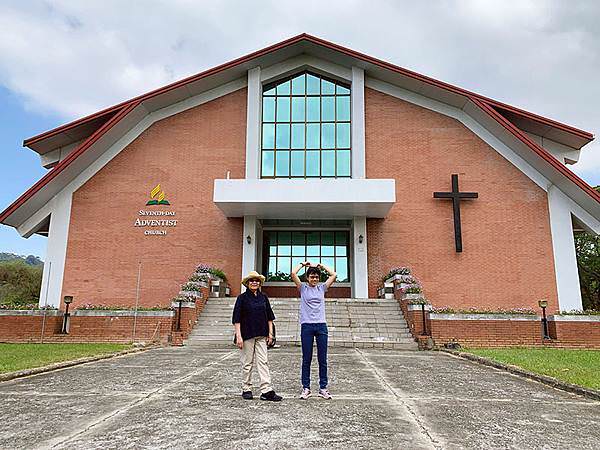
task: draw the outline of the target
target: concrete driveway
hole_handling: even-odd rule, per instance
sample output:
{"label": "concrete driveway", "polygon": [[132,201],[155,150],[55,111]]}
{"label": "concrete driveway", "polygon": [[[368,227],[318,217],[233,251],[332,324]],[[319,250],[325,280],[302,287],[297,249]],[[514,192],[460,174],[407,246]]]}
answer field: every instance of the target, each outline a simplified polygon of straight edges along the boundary
{"label": "concrete driveway", "polygon": [[[600,441],[600,403],[542,385],[504,372],[440,353],[382,350],[330,349],[330,389],[335,398],[329,401],[315,397],[305,401],[299,400],[300,349],[292,347],[270,350],[270,365],[276,389],[285,399],[279,404],[258,401],[243,401],[240,396],[240,373],[237,349],[184,348],[157,349],[93,363],[0,384],[0,449],[46,448],[81,449],[194,448],[344,448],[348,449],[383,448],[419,449],[424,448],[578,448],[597,448]],[[313,366],[313,391],[316,387],[316,360]]]}

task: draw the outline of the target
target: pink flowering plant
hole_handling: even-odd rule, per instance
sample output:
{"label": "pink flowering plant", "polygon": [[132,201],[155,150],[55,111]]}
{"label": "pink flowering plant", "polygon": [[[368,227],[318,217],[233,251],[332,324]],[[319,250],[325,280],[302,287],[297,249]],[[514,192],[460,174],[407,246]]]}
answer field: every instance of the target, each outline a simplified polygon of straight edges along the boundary
{"label": "pink flowering plant", "polygon": [[181,286],[181,291],[192,292],[198,292],[200,289],[200,287],[198,283],[196,282],[187,282]]}
{"label": "pink flowering plant", "polygon": [[[97,304],[88,303],[80,305],[75,309],[80,310],[86,310],[117,311],[132,311],[136,310],[135,306],[125,305],[113,305]],[[155,311],[168,310],[171,308],[167,306],[156,305],[151,307],[138,307],[136,311]]]}
{"label": "pink flowering plant", "polygon": [[401,290],[405,294],[418,294],[422,293],[422,289],[420,285],[418,284],[412,284],[407,287]]}
{"label": "pink flowering plant", "polygon": [[384,282],[389,279],[396,275],[408,275],[412,274],[410,268],[402,266],[403,267],[397,267],[390,269],[390,270],[387,274],[382,277],[382,281]]}
{"label": "pink flowering plant", "polygon": [[0,310],[57,310],[57,308],[53,306],[49,305],[40,307],[37,303],[26,304],[10,303],[5,304],[0,304]]}
{"label": "pink flowering plant", "polygon": [[512,315],[537,315],[537,312],[532,309],[528,308],[499,309],[485,308],[458,308],[458,309],[446,306],[441,307],[433,307],[431,313],[450,314],[489,314]]}
{"label": "pink flowering plant", "polygon": [[198,297],[194,295],[190,295],[193,293],[191,291],[189,296],[183,293],[173,298],[172,297],[172,302],[178,303],[179,302],[190,302],[195,303]]}
{"label": "pink flowering plant", "polygon": [[596,310],[590,309],[588,310],[578,310],[562,311],[561,310],[560,315],[600,315],[600,310]]}
{"label": "pink flowering plant", "polygon": [[202,273],[194,272],[190,277],[188,281],[194,283],[204,282],[208,282],[210,281],[209,277],[206,273]]}
{"label": "pink flowering plant", "polygon": [[225,274],[221,269],[205,264],[202,263],[197,266],[196,271],[197,274],[207,273],[211,274],[223,280],[223,281],[227,281],[227,278]]}
{"label": "pink flowering plant", "polygon": [[418,298],[420,299],[413,299],[408,301],[407,303],[410,305],[429,305],[430,303],[427,299],[423,298]]}

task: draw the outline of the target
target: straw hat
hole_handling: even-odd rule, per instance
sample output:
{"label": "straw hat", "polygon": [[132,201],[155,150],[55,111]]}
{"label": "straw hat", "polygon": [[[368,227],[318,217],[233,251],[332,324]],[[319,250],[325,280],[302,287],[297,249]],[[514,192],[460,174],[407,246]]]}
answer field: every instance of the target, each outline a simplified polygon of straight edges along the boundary
{"label": "straw hat", "polygon": [[248,285],[248,280],[257,278],[261,280],[261,286],[265,281],[265,277],[257,272],[255,271],[250,271],[242,280],[242,284],[247,287]]}

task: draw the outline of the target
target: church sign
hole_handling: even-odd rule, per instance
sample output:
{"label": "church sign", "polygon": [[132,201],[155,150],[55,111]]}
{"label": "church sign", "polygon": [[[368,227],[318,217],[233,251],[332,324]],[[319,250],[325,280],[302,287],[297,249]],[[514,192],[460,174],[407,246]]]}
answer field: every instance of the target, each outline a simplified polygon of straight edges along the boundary
{"label": "church sign", "polygon": [[[172,210],[165,210],[143,209],[138,211],[138,217],[135,221],[134,226],[144,228],[144,235],[149,236],[162,236],[167,235],[167,229],[173,227],[177,226],[176,212]],[[146,206],[170,206],[170,202],[165,198],[165,194],[159,183],[150,193],[150,200],[147,201]]]}

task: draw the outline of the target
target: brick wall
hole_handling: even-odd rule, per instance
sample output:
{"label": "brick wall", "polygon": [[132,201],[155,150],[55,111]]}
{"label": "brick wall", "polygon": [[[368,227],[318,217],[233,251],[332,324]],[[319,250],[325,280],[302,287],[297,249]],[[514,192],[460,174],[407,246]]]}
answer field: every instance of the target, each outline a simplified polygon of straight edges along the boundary
{"label": "brick wall", "polygon": [[[225,178],[228,170],[233,178],[244,178],[245,172],[246,89],[241,90],[155,123],[112,160],[73,195],[73,200],[62,295],[72,295],[74,308],[83,303],[133,306],[135,302],[139,262],[141,266],[139,306],[168,305],[200,261],[220,267],[227,274],[234,296],[239,293],[242,250],[242,235],[243,219],[227,219],[212,202],[214,178]],[[169,227],[167,236],[144,236],[144,229],[134,226],[139,210],[175,210],[178,222],[176,227]],[[170,206],[145,207],[151,190],[160,183]]]}
{"label": "brick wall", "polygon": [[[367,88],[365,94],[366,134],[366,170],[368,178],[394,178],[396,182],[396,202],[386,219],[368,219],[367,224],[368,247],[369,295],[375,297],[378,281],[392,266],[409,265],[423,283],[425,296],[434,306],[498,308],[537,307],[537,300],[548,298],[550,314],[558,308],[546,193],[506,160],[458,121]],[[463,253],[456,253],[454,247],[454,232],[451,201],[433,199],[433,191],[450,191],[452,173],[459,174],[459,190],[479,192],[479,199],[461,202]]]}
{"label": "brick wall", "polygon": [[69,333],[61,335],[64,311],[49,311],[44,315],[43,311],[0,311],[0,342],[14,343],[41,342],[115,342],[119,343],[140,342],[159,342],[165,344],[181,345],[191,332],[206,303],[209,291],[209,287],[201,287],[201,296],[194,302],[183,302],[181,310],[181,319],[178,303],[172,304],[174,311],[140,311],[134,320],[133,311],[114,311],[80,310],[71,312]]}
{"label": "brick wall", "polygon": [[[600,321],[555,321],[551,320],[548,322],[550,339],[545,341],[542,337],[542,329],[541,318],[535,316],[535,320],[445,320],[436,318],[427,322],[427,326],[435,345],[442,346],[449,342],[457,342],[464,347],[512,347],[519,346],[536,347],[579,348],[600,349]],[[408,317],[407,321],[413,321],[417,332],[422,329],[420,313]]]}
{"label": "brick wall", "polygon": [[[63,318],[61,312],[47,315],[45,325],[43,315],[0,315],[0,342],[17,343],[60,342],[71,342],[75,343],[92,342],[103,342],[126,343],[132,342],[133,338],[134,317],[113,315],[105,316],[71,316],[69,335],[60,334]],[[168,343],[172,325],[172,317],[138,316],[135,322],[135,342],[157,342]],[[43,339],[42,338],[42,328],[44,328]]]}
{"label": "brick wall", "polygon": [[522,346],[539,346],[543,344],[540,321],[500,320],[430,320],[429,324],[432,338],[437,346],[449,342],[459,342],[462,347],[499,347]]}
{"label": "brick wall", "polygon": [[548,321],[549,335],[555,340],[554,345],[562,347],[600,348],[600,321],[586,321],[572,320],[574,321],[563,320],[557,321],[552,320]]}

